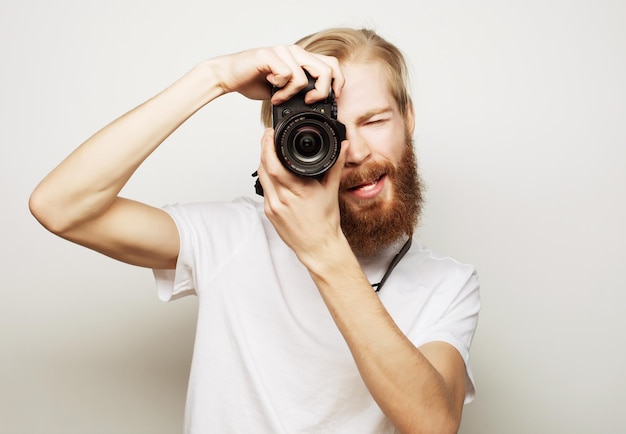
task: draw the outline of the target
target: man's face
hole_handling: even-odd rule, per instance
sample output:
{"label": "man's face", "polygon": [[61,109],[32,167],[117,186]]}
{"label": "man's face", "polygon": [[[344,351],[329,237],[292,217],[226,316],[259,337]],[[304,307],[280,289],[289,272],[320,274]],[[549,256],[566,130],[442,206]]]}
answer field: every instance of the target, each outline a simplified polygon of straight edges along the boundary
{"label": "man's face", "polygon": [[411,112],[407,119],[403,118],[396,103],[388,89],[385,72],[379,63],[356,63],[341,66],[347,80],[338,103],[339,120],[346,125],[347,139],[350,144],[346,164],[343,171],[339,194],[342,228],[356,255],[368,256],[398,240],[403,235],[412,232],[421,209],[421,189],[411,139],[413,128],[413,116]]}

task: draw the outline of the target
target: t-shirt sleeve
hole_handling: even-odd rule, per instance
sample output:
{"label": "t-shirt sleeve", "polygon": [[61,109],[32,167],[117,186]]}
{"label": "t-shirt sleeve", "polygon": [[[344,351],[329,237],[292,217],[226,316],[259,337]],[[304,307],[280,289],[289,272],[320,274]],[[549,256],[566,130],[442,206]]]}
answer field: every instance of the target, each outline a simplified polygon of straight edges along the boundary
{"label": "t-shirt sleeve", "polygon": [[443,341],[455,347],[461,355],[466,365],[466,392],[465,403],[471,402],[475,396],[474,378],[470,362],[470,348],[477,325],[481,304],[477,271],[472,268],[470,273],[460,273],[464,280],[452,278],[450,284],[457,287],[453,292],[454,296],[441,316],[420,338],[420,344],[437,341]]}
{"label": "t-shirt sleeve", "polygon": [[184,205],[175,204],[162,207],[174,221],[178,230],[180,241],[179,252],[175,269],[153,269],[155,278],[158,297],[163,301],[171,301],[189,295],[195,295],[195,287],[193,275],[193,252],[191,231],[193,231],[190,220],[190,216]]}
{"label": "t-shirt sleeve", "polygon": [[203,281],[208,281],[245,241],[252,219],[256,212],[252,203],[242,200],[232,202],[200,203],[168,205],[162,208],[173,218],[178,230],[180,239],[180,249],[175,269],[153,269],[158,295],[162,301],[170,301],[189,295],[197,295],[199,290],[197,273],[199,269],[195,264],[202,263]]}

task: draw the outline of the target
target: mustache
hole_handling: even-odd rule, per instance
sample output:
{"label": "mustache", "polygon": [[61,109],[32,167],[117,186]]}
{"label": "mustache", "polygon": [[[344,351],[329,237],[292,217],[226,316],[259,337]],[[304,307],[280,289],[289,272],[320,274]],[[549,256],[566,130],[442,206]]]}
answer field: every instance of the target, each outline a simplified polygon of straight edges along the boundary
{"label": "mustache", "polygon": [[379,179],[384,175],[392,176],[396,173],[396,168],[391,162],[372,162],[354,169],[340,181],[340,190],[347,190]]}

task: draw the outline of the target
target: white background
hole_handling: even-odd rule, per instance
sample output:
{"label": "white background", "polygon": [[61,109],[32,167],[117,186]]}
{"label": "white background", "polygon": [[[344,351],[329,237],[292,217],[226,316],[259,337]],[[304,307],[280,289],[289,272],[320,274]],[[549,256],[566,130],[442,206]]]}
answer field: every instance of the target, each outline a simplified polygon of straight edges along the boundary
{"label": "white background", "polygon": [[[477,400],[465,408],[462,434],[569,433],[621,433],[626,402],[626,318],[625,236],[626,138],[626,3],[621,0],[465,1],[388,1],[232,2],[141,0],[74,1],[4,0],[0,7],[0,192],[1,196],[0,401],[0,433],[180,433],[185,392],[194,332],[195,298],[165,304],[157,300],[151,272],[122,264],[50,235],[29,214],[26,200],[38,181],[75,147],[102,126],[159,91],[204,58],[256,46],[289,43],[310,32],[334,25],[371,26],[404,50],[412,64],[417,113],[416,146],[423,176],[428,184],[427,203],[420,236],[428,246],[479,267],[484,305],[471,354],[478,387]],[[158,206],[168,203],[253,195],[251,173],[257,166],[260,131],[258,104],[230,94],[208,107],[183,126],[142,166],[123,194]]]}

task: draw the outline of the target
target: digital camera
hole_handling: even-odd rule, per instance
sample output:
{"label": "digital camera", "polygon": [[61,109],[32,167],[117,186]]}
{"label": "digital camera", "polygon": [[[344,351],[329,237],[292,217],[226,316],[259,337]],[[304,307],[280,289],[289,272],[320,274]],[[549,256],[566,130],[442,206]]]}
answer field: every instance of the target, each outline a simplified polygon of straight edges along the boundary
{"label": "digital camera", "polygon": [[[337,107],[332,88],[327,99],[310,104],[304,103],[304,97],[307,92],[314,88],[315,80],[307,74],[309,82],[307,87],[287,101],[279,105],[272,105],[272,112],[273,126],[275,130],[275,147],[278,158],[287,169],[300,176],[320,178],[329,170],[338,159],[342,142],[346,136],[345,126],[337,120]],[[273,87],[272,94],[278,89]]]}

